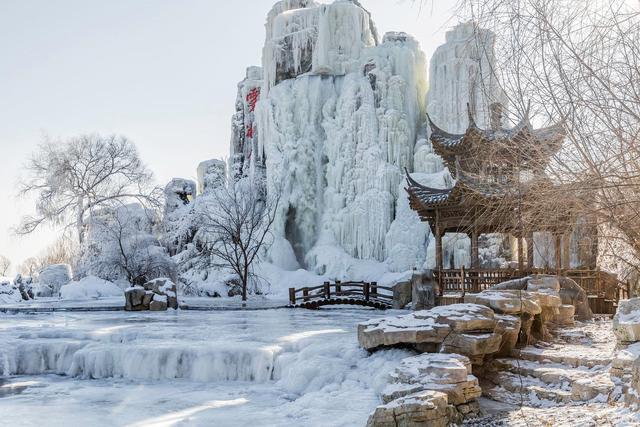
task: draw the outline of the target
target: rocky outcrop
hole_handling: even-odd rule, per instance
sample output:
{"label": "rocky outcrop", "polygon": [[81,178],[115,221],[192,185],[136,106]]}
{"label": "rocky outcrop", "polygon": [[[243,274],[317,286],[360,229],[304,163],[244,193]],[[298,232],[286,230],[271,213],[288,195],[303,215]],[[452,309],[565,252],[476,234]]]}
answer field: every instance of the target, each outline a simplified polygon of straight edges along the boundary
{"label": "rocky outcrop", "polygon": [[490,308],[475,304],[454,304],[394,317],[375,319],[358,325],[358,339],[361,346],[368,350],[374,350],[379,348],[396,346],[403,347],[411,347],[420,352],[438,352],[457,353],[467,356],[476,364],[481,364],[485,354],[492,354],[500,350],[502,343],[502,336],[495,332],[498,321]]}
{"label": "rocky outcrop", "polygon": [[165,311],[169,308],[178,309],[176,285],[171,280],[162,278],[153,280],[144,284],[144,286],[136,286],[130,287],[125,290],[125,310],[130,311]]}
{"label": "rocky outcrop", "polygon": [[619,344],[624,345],[640,341],[640,298],[632,298],[632,299],[620,301],[617,311],[613,319],[613,330]]}
{"label": "rocky outcrop", "polygon": [[449,426],[451,419],[456,415],[452,413],[452,407],[448,403],[446,394],[440,392],[430,391],[426,391],[400,398],[388,404],[378,406],[370,417],[367,423],[367,427],[444,427]]}
{"label": "rocky outcrop", "polygon": [[446,426],[468,416],[477,416],[479,409],[476,399],[482,394],[477,378],[471,374],[471,364],[469,358],[456,354],[434,353],[421,355],[404,359],[390,376],[390,382],[383,391],[382,398],[384,404],[378,407],[370,417],[367,425],[372,427],[393,426]]}

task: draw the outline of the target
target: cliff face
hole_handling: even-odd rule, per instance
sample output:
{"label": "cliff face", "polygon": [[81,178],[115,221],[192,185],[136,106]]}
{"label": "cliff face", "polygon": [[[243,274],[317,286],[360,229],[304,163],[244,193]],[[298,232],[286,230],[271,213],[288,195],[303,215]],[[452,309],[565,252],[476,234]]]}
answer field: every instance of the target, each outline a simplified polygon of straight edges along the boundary
{"label": "cliff face", "polygon": [[[403,271],[422,267],[428,258],[429,230],[409,208],[404,187],[405,169],[427,184],[438,187],[450,186],[452,182],[439,157],[433,153],[427,138],[425,101],[434,111],[428,111],[445,126],[462,120],[466,128],[466,103],[470,102],[485,118],[488,104],[496,96],[481,97],[483,76],[478,75],[476,34],[468,24],[457,27],[447,35],[447,43],[437,51],[431,64],[430,93],[427,98],[426,59],[415,39],[404,33],[386,33],[380,41],[370,15],[357,1],[341,1],[320,5],[311,0],[289,0],[276,3],[267,18],[262,68],[251,67],[239,86],[231,150],[231,171],[236,180],[249,178],[263,182],[268,192],[280,192],[281,198],[274,229],[275,241],[270,252],[271,261],[285,269],[304,267],[320,273],[333,272],[336,262],[367,260],[384,264],[389,271]],[[460,243],[452,242],[446,245],[457,265],[465,261]],[[483,33],[480,43],[494,43],[489,34]]]}

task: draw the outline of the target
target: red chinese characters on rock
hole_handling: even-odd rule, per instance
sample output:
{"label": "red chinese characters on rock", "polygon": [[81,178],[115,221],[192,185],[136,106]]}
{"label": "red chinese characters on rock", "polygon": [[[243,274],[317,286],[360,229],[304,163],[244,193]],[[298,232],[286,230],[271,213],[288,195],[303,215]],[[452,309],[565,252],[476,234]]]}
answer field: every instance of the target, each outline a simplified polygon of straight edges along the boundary
{"label": "red chinese characters on rock", "polygon": [[251,126],[247,128],[246,132],[246,136],[249,138],[253,138],[254,134],[254,130],[253,126]]}
{"label": "red chinese characters on rock", "polygon": [[259,101],[260,92],[260,88],[252,88],[246,96],[246,100],[249,106],[249,112],[254,112],[258,99]]}

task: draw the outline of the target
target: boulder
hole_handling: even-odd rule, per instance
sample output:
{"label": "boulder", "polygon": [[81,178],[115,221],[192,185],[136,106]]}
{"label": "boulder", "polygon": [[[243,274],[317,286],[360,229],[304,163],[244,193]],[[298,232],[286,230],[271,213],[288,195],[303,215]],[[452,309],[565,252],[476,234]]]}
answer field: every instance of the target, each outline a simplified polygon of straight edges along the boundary
{"label": "boulder", "polygon": [[484,290],[478,294],[465,296],[465,301],[472,299],[477,304],[485,305],[500,314],[513,314],[528,313],[534,315],[542,313],[542,309],[538,303],[538,299],[530,293],[526,291],[516,290],[492,290]]}
{"label": "boulder", "polygon": [[146,293],[145,289],[140,286],[133,286],[125,289],[125,309],[132,311],[138,311],[146,309],[143,304]]}
{"label": "boulder", "polygon": [[[382,398],[384,405],[379,406],[369,420],[369,425],[449,425],[437,423],[444,421],[439,417],[435,417],[433,411],[426,415],[420,396],[440,396],[439,392],[446,397],[446,401],[441,398],[438,402],[441,414],[447,414],[448,422],[459,421],[465,416],[471,416],[478,413],[477,398],[481,397],[481,390],[476,377],[472,375],[470,360],[465,356],[454,354],[435,353],[433,354],[424,354],[404,359],[401,363],[389,376],[389,383],[383,391]],[[393,421],[394,417],[398,424],[386,424]]]}
{"label": "boulder", "polygon": [[502,335],[494,333],[497,322],[493,312],[490,308],[475,304],[455,304],[415,312],[405,315],[371,320],[358,324],[358,339],[361,346],[370,351],[385,347],[410,347],[419,352],[436,352],[459,353],[472,358],[474,364],[482,364],[485,355],[497,352],[501,345]]}
{"label": "boulder", "polygon": [[556,316],[553,320],[553,324],[554,323],[559,326],[573,326],[575,323],[575,306],[571,305],[566,305],[564,304],[558,307],[558,312]]}
{"label": "boulder", "polygon": [[393,309],[402,309],[412,302],[412,281],[404,281],[396,284],[392,286],[393,292]]}
{"label": "boulder", "polygon": [[150,302],[149,306],[149,310],[154,311],[166,311],[168,307],[168,297],[165,295],[161,295],[155,294],[153,296],[153,300]]}
{"label": "boulder", "polygon": [[617,311],[613,319],[613,330],[619,344],[625,345],[639,341],[640,341],[640,298],[634,298],[626,300],[620,300]]}
{"label": "boulder", "polygon": [[426,273],[418,275],[419,274],[414,274],[411,279],[412,305],[413,310],[422,310],[434,308],[437,291],[437,282],[434,280],[432,271],[427,271]]}
{"label": "boulder", "polygon": [[501,336],[501,341],[499,349],[496,354],[496,356],[510,356],[513,349],[516,347],[518,340],[522,324],[521,318],[508,315],[496,315],[495,317],[497,321],[495,331],[493,331]]}
{"label": "boulder", "polygon": [[575,315],[578,321],[588,321],[593,319],[593,313],[590,307],[587,293],[572,279],[565,277],[560,277],[558,278],[561,288],[559,292],[563,305],[573,305],[575,308]]}
{"label": "boulder", "polygon": [[424,391],[400,398],[390,403],[384,405],[378,406],[368,420],[367,427],[445,427],[450,425],[452,418],[454,418],[453,409],[448,403],[446,394],[434,391]]}

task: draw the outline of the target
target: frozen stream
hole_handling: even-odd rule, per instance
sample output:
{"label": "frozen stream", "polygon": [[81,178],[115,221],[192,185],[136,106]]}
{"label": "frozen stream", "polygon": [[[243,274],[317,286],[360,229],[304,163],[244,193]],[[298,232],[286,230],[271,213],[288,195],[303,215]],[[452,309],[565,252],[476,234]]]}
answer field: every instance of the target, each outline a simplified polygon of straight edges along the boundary
{"label": "frozen stream", "polygon": [[21,426],[119,426],[123,425],[146,426],[199,425],[235,426],[362,426],[375,406],[388,373],[407,353],[398,349],[369,355],[357,346],[356,323],[385,313],[351,308],[313,312],[298,310],[148,313],[141,314],[113,313],[66,313],[0,316],[0,418],[2,425]]}

